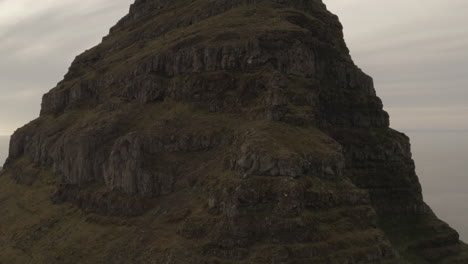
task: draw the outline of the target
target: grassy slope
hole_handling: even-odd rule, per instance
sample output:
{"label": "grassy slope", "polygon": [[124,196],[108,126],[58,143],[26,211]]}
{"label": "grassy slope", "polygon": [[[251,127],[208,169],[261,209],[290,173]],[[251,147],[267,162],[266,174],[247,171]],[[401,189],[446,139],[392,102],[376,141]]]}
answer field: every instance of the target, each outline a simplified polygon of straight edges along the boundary
{"label": "grassy slope", "polygon": [[[159,237],[159,244],[153,244],[152,249],[158,251],[171,246],[177,246],[184,241],[174,241],[173,235],[175,226],[165,224],[166,230],[153,230],[160,219],[154,219],[150,216],[129,219],[101,217],[84,213],[70,204],[55,205],[51,203],[50,198],[56,187],[48,172],[44,172],[31,186],[14,184],[9,174],[1,175],[0,181],[0,263],[75,263],[83,259],[90,263],[99,263],[114,257],[102,253],[124,248],[131,249],[141,248],[146,236],[138,234],[146,232]],[[146,56],[182,45],[195,43],[200,46],[215,45],[229,45],[236,44],[238,40],[250,39],[257,34],[271,29],[270,25],[274,24],[277,30],[302,30],[297,27],[282,20],[278,22],[277,17],[287,15],[288,10],[276,10],[263,7],[257,10],[245,7],[241,7],[189,27],[177,29],[166,34],[163,38],[159,38],[144,44],[136,43],[101,61],[98,67],[106,71],[118,71],[129,63],[135,62]],[[212,115],[208,118],[204,115],[180,105],[170,103],[150,105],[127,129],[145,130],[147,125],[156,123],[163,119],[180,118],[193,121],[184,130],[189,133],[203,133],[205,128],[214,124],[222,124],[220,129],[240,125],[239,130],[250,128],[258,131],[259,138],[278,143],[270,145],[268,150],[278,151],[277,155],[284,155],[283,149],[286,145],[296,152],[302,152],[313,147],[320,153],[326,153],[327,149],[314,141],[310,134],[314,129],[293,128],[275,123],[255,122],[242,122],[235,118],[229,118]],[[79,119],[72,112],[62,117],[60,122],[49,116],[41,117],[42,126],[52,130],[72,129],[108,118],[98,113],[89,110],[79,113]],[[109,49],[107,45],[125,39],[127,34],[132,34],[132,28],[112,36],[97,49]],[[169,20],[173,13],[169,12],[148,22],[148,28],[159,21]],[[404,256],[414,264],[427,263],[409,253]],[[324,226],[325,231],[339,237],[333,225]],[[404,250],[406,241],[392,239],[399,249]],[[184,17],[193,7],[187,5],[180,13]],[[324,219],[333,218],[335,212],[329,212]],[[246,23],[250,26],[238,28],[239,23]],[[212,38],[224,34],[225,38]],[[160,110],[165,110],[162,116]],[[97,51],[93,49],[87,52]]]}
{"label": "grassy slope", "polygon": [[117,238],[119,233],[126,229],[125,227],[108,225],[100,225],[87,222],[84,214],[78,209],[70,205],[52,205],[49,195],[53,192],[53,188],[46,183],[47,179],[42,177],[31,186],[18,185],[12,181],[9,174],[0,176],[0,191],[2,204],[0,208],[0,231],[1,235],[0,248],[1,263],[43,263],[67,258],[71,264],[87,256],[79,255],[74,256],[72,252],[73,248],[83,248],[87,250],[80,250],[81,254],[85,251],[90,256],[95,254],[95,250],[102,250],[114,242]]}
{"label": "grassy slope", "polygon": [[[180,225],[179,221],[183,220],[187,211],[196,216],[198,210],[204,219],[207,193],[200,189],[183,191],[157,200],[147,214],[140,217],[131,218],[105,217],[87,213],[70,204],[53,204],[50,199],[59,186],[58,180],[52,177],[50,170],[35,167],[25,158],[17,161],[27,175],[35,175],[28,185],[16,184],[9,173],[4,173],[0,179],[0,263],[78,263],[82,260],[88,263],[105,263],[116,258],[131,259],[133,254],[135,258],[144,259],[153,254],[159,257],[167,248],[183,248],[183,244],[188,242],[177,234],[180,228],[200,228],[195,224],[190,226]],[[151,127],[167,120],[174,124],[176,130],[189,135],[202,135],[217,131],[227,133],[225,137],[249,131],[251,136],[249,140],[258,151],[267,152],[273,156],[286,158],[295,153],[308,153],[323,158],[334,154],[336,150],[328,148],[333,141],[313,127],[292,127],[284,123],[263,121],[249,121],[235,115],[207,113],[173,101],[166,101],[132,109],[142,114],[131,114],[137,117],[128,123],[127,131],[140,131],[144,133],[152,133]],[[212,186],[221,186],[237,182],[235,173],[222,170],[222,160],[226,155],[230,146],[205,154],[177,154],[176,160],[182,162],[183,166],[196,168],[201,164],[205,164],[209,169],[201,169],[200,174],[206,175],[206,183]],[[58,117],[44,116],[28,125],[31,129],[45,128],[48,133],[79,133],[80,128],[90,126],[111,117],[106,114],[84,109],[77,112],[70,112]],[[317,181],[313,184],[319,191],[346,192],[351,183],[339,185]],[[274,181],[260,176],[257,182],[261,186]],[[339,240],[339,235],[330,227],[324,226],[324,232],[333,234]],[[323,216],[334,221],[341,221],[332,212]],[[165,211],[168,206],[168,215],[154,215]],[[220,157],[221,160],[212,160],[211,156]],[[106,195],[104,191],[96,195]]]}

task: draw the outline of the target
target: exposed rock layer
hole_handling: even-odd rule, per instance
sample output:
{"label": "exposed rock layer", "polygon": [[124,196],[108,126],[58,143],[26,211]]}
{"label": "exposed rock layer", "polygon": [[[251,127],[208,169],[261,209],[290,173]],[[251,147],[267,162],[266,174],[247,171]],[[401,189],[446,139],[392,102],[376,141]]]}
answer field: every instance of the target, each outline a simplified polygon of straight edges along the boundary
{"label": "exposed rock layer", "polygon": [[[111,31],[101,44],[77,57],[63,81],[43,97],[41,116],[16,132],[12,137],[3,184],[48,197],[35,204],[6,190],[0,202],[6,205],[2,224],[13,218],[20,219],[1,233],[13,234],[0,243],[7,253],[0,255],[0,262],[31,258],[30,263],[70,263],[70,259],[90,263],[395,263],[467,263],[466,251],[456,232],[435,217],[423,200],[406,136],[389,128],[389,119],[374,89],[372,79],[354,65],[344,42],[339,21],[320,1],[290,0],[173,0],[137,0],[128,13]],[[84,245],[80,242],[80,228],[89,232],[88,237],[94,244]],[[35,231],[29,236],[18,235],[18,228]],[[39,214],[34,210],[40,204],[48,213]],[[24,206],[31,215],[22,223]],[[60,237],[66,241],[60,245],[52,243]],[[78,227],[74,230],[66,229],[72,222]],[[63,253],[71,251],[76,255],[65,257]],[[100,249],[89,252],[89,246]]]}

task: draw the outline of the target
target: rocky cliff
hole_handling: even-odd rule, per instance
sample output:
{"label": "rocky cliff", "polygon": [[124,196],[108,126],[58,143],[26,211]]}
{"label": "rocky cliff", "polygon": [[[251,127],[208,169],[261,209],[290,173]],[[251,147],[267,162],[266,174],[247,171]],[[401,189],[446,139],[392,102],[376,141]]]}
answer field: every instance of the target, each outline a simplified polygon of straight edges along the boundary
{"label": "rocky cliff", "polygon": [[11,140],[9,157],[0,180],[0,263],[65,263],[258,264],[262,263],[283,264],[322,263],[339,264],[378,263],[468,263],[468,250],[455,231],[435,216],[423,200],[407,136],[389,128],[389,118],[376,94],[372,79],[354,65],[343,39],[342,28],[336,16],[327,11],[321,0],[136,0],[129,13],[114,26],[100,44],[77,57],[63,80],[43,97],[40,117],[16,131]]}

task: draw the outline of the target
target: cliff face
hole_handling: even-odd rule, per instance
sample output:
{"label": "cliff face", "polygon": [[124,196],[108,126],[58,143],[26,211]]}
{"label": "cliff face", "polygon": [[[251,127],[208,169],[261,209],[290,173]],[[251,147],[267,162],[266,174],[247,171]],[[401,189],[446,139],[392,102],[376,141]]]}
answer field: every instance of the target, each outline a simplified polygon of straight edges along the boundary
{"label": "cliff face", "polygon": [[389,119],[374,89],[372,79],[354,65],[344,42],[340,23],[319,0],[137,0],[128,14],[113,27],[102,43],[78,56],[61,82],[43,97],[41,116],[14,133],[10,145],[10,153],[1,180],[0,195],[0,263],[250,263],[468,263],[467,250],[455,231],[437,218],[423,201],[407,136],[389,128]]}

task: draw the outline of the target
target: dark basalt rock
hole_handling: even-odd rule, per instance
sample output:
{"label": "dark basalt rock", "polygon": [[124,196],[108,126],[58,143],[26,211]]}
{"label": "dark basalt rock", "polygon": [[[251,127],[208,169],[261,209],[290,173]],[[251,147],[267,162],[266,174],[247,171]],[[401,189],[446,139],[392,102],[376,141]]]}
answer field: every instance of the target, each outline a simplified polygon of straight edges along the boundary
{"label": "dark basalt rock", "polygon": [[[16,131],[11,140],[10,153],[1,179],[0,204],[5,208],[0,215],[0,233],[7,235],[0,242],[0,263],[17,263],[32,256],[34,263],[163,263],[167,264],[288,263],[468,263],[466,246],[460,242],[456,232],[435,216],[423,200],[407,136],[389,128],[389,118],[376,94],[372,79],[354,65],[344,41],[339,20],[318,0],[136,0],[128,14],[113,27],[102,43],[77,57],[63,80],[43,97],[40,117]],[[16,196],[12,189],[47,197],[37,202]],[[19,230],[33,230],[31,235],[18,235]],[[84,232],[89,243],[80,243]]]}

